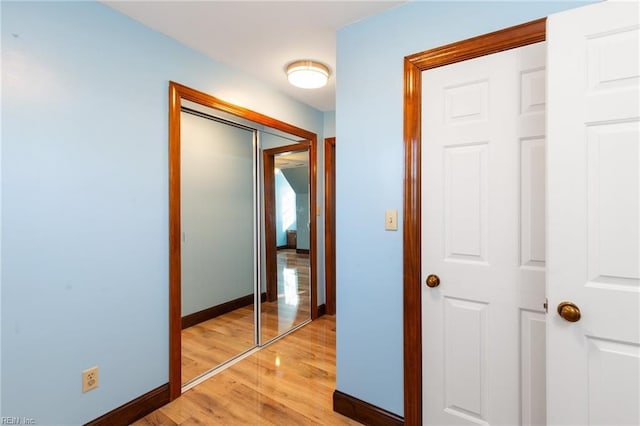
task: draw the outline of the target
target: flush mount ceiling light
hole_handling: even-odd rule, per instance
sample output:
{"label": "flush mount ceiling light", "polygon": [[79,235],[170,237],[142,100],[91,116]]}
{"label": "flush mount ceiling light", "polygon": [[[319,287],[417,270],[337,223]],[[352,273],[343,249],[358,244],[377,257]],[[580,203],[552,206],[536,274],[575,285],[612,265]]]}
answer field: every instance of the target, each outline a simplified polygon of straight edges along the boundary
{"label": "flush mount ceiling light", "polygon": [[329,77],[329,68],[323,64],[309,60],[300,60],[292,63],[287,66],[286,71],[289,82],[293,85],[297,87],[308,89],[320,88],[326,85]]}

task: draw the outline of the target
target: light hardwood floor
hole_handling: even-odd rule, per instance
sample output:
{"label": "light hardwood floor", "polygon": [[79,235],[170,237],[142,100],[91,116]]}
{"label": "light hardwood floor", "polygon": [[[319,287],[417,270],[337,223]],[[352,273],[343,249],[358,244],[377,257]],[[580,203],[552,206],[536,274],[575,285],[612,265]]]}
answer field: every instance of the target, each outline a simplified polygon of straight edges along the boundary
{"label": "light hardwood floor", "polygon": [[[192,380],[236,356],[254,347],[255,338],[253,306],[247,306],[233,311],[182,330],[182,384]],[[273,302],[263,302],[261,308],[261,319],[262,341],[266,342],[286,332],[310,318],[309,267],[309,254],[299,254],[293,249],[278,250],[277,260],[278,272],[278,299]]]}
{"label": "light hardwood floor", "polygon": [[134,426],[217,425],[358,425],[360,424],[332,411],[332,394],[335,387],[335,316],[323,316],[235,364],[188,391],[177,399],[136,422]]}

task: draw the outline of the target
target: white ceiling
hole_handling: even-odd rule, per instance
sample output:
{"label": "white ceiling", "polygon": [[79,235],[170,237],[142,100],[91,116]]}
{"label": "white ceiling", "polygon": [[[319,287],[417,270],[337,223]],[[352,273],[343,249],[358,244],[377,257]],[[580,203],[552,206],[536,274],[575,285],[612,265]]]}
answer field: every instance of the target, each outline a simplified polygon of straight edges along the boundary
{"label": "white ceiling", "polygon": [[279,169],[294,168],[308,166],[309,160],[309,155],[308,150],[295,152],[286,153],[274,156],[274,166]]}
{"label": "white ceiling", "polygon": [[[349,24],[405,3],[407,1],[320,1],[316,0],[280,1],[185,1],[181,0],[165,1],[126,1],[103,1],[106,5],[127,15],[147,26],[168,36],[214,59],[262,80],[294,98],[322,111],[335,110],[336,39],[336,30]],[[319,61],[329,66],[332,73],[327,87],[312,90],[296,88],[288,84],[284,70],[288,63],[302,59],[310,59]]]}

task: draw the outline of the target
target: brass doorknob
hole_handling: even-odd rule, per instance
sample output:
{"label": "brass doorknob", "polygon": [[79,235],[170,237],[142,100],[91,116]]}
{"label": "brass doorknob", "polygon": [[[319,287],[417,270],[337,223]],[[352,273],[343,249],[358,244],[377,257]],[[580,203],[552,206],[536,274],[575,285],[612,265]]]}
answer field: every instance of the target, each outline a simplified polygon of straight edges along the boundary
{"label": "brass doorknob", "polygon": [[431,288],[435,288],[435,287],[439,286],[440,282],[439,276],[432,274],[428,276],[426,280],[426,285]]}
{"label": "brass doorknob", "polygon": [[575,322],[579,321],[581,317],[581,313],[579,308],[574,304],[570,302],[561,302],[558,306],[557,311],[559,315],[567,321],[571,322]]}

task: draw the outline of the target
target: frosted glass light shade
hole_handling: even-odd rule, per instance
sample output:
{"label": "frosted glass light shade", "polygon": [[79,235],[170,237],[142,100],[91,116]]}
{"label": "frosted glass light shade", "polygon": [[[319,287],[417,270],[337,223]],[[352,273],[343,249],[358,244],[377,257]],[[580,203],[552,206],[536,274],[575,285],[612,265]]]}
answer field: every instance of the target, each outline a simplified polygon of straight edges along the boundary
{"label": "frosted glass light shade", "polygon": [[320,63],[308,60],[302,60],[294,62],[287,66],[286,72],[290,83],[297,87],[308,89],[319,88],[325,86],[327,83],[329,75],[329,68]]}

